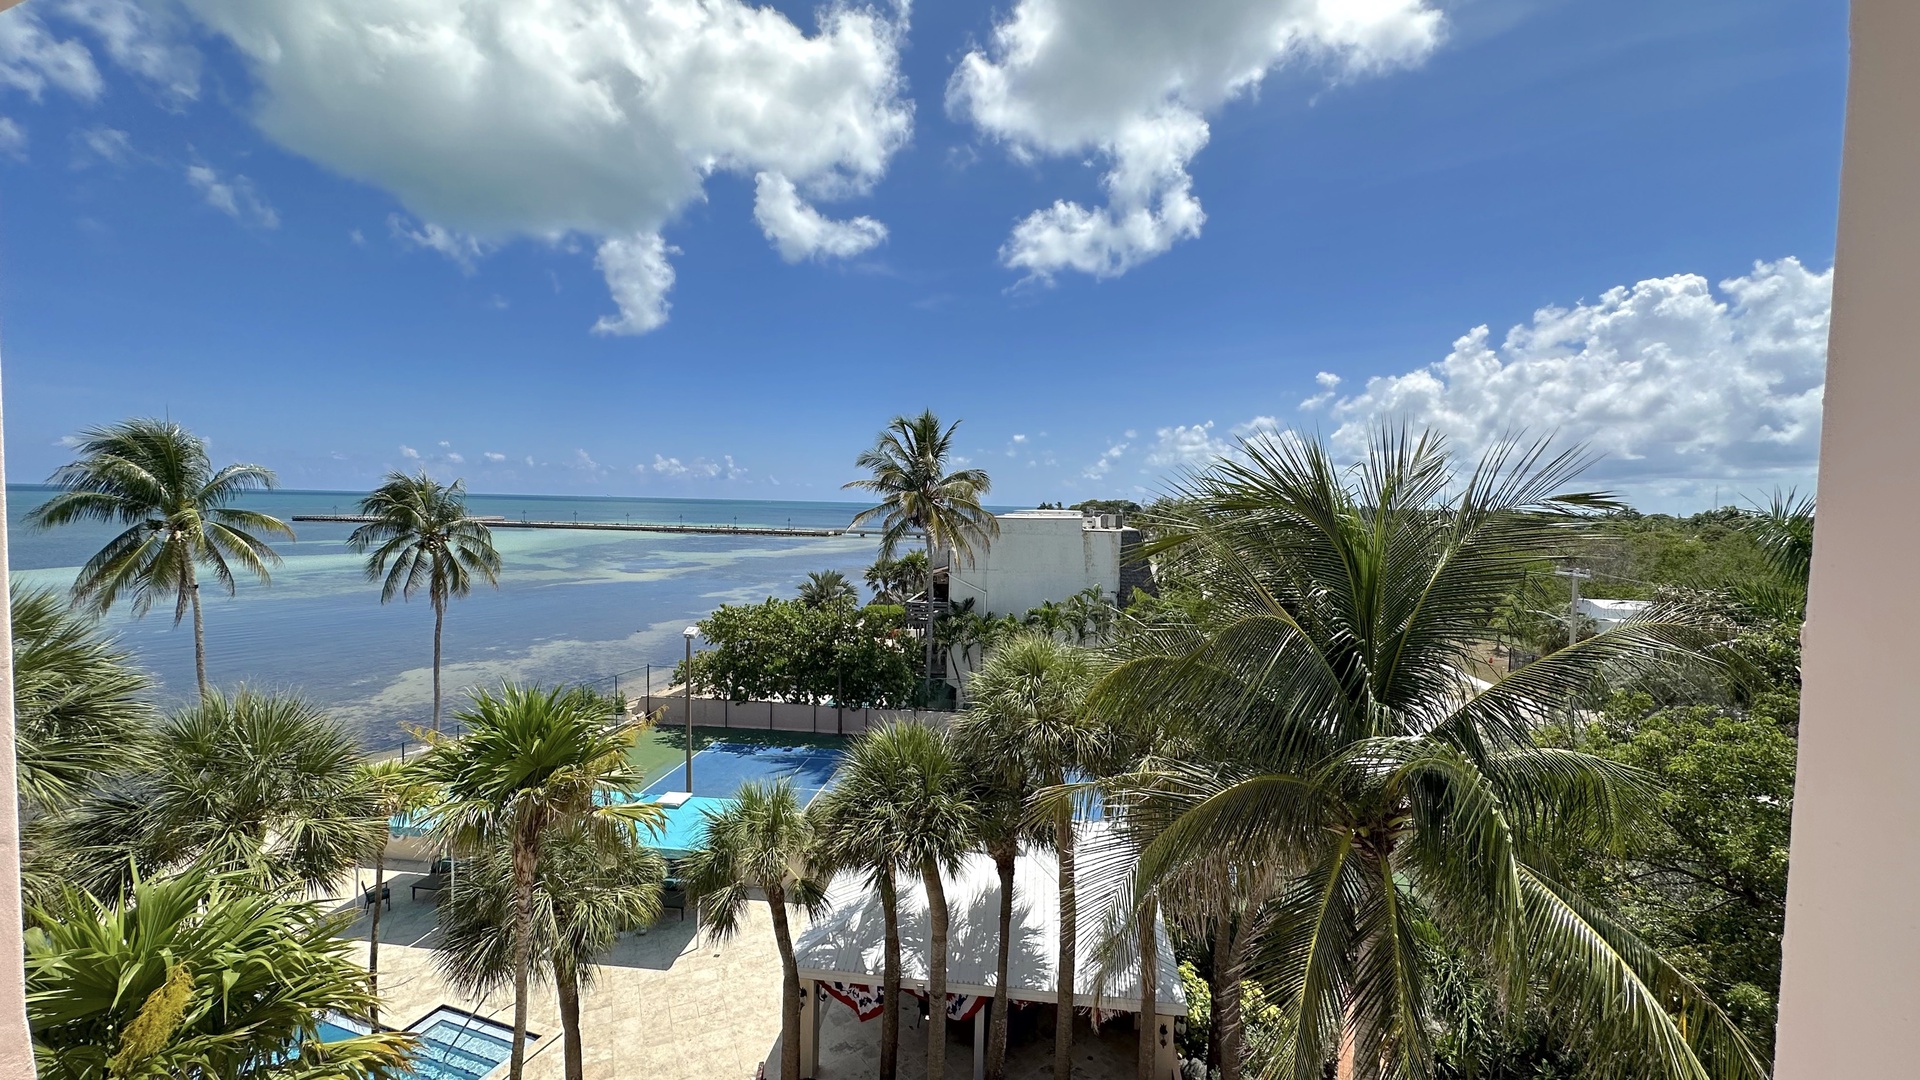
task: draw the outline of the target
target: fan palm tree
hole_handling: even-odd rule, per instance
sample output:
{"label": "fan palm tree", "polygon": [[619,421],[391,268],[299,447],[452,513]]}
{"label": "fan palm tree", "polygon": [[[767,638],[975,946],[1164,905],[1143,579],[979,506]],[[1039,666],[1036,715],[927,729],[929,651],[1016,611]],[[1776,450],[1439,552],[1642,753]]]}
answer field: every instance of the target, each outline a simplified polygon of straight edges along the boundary
{"label": "fan palm tree", "polygon": [[55,905],[29,910],[25,936],[27,1009],[38,1073],[46,1080],[99,1080],[104,1077],[146,1080],[371,1080],[402,1077],[415,1036],[408,1032],[386,1032],[322,1042],[319,1024],[329,1013],[365,1014],[375,1002],[366,974],[351,958],[342,916],[326,916],[318,903],[263,894],[246,877],[194,867],[174,877],[138,881],[125,899],[101,900],[68,886]]}
{"label": "fan palm tree", "polygon": [[882,523],[881,557],[892,557],[900,541],[912,531],[922,532],[928,561],[925,579],[925,677],[933,679],[934,661],[933,609],[934,555],[937,548],[969,561],[998,535],[998,520],[980,506],[979,499],[990,491],[991,480],[982,469],[965,469],[949,472],[953,435],[958,422],[944,428],[930,409],[916,417],[896,416],[871,447],[856,459],[856,465],[872,474],[842,486],[879,495],[881,502],[854,517],[852,527],[878,520]]}
{"label": "fan palm tree", "polygon": [[529,982],[532,974],[536,879],[545,837],[574,828],[594,833],[613,844],[636,823],[658,827],[662,812],[650,804],[629,803],[627,793],[642,789],[645,777],[629,761],[629,752],[649,721],[629,721],[609,700],[584,687],[544,689],[505,684],[498,693],[476,693],[470,708],[455,715],[469,730],[459,739],[432,738],[430,752],[417,762],[425,779],[440,788],[440,800],[426,808],[426,818],[438,837],[453,851],[479,857],[503,846],[510,854],[515,1014],[510,1066],[511,1080],[520,1080],[524,1071]]}
{"label": "fan palm tree", "polygon": [[781,1080],[800,1080],[800,983],[788,913],[789,906],[811,913],[818,911],[824,899],[824,885],[812,861],[815,851],[814,824],[785,777],[772,782],[748,781],[723,808],[703,810],[705,834],[703,845],[684,864],[684,878],[689,894],[696,898],[698,923],[716,942],[736,935],[754,892],[763,895],[769,905],[773,930],[783,969],[781,1005]]}
{"label": "fan palm tree", "polygon": [[[1113,756],[1113,730],[1088,709],[1088,697],[1099,675],[1093,655],[1059,641],[1047,634],[1029,631],[1005,640],[990,653],[970,684],[971,705],[955,723],[955,734],[985,776],[1022,793],[1023,801],[1031,801],[1044,789],[1062,787],[1078,775],[1101,770]],[[1075,857],[1075,810],[1072,799],[1053,799],[1043,808],[1050,818],[1050,838],[1058,854],[1060,937],[1056,969],[1058,996],[1054,1071],[1058,1080],[1071,1078],[1072,1021],[1076,989],[1078,917]],[[1012,861],[1004,847],[996,857],[1002,878],[1002,941],[1010,934]],[[995,1038],[1004,1041],[1003,1008],[996,1013]]]}
{"label": "fan palm tree", "polygon": [[46,528],[93,520],[126,527],[83,565],[72,588],[75,603],[103,613],[124,595],[130,599],[135,616],[145,614],[157,598],[172,597],[176,627],[190,610],[193,617],[196,680],[200,695],[207,693],[203,615],[197,575],[203,566],[230,596],[234,591],[236,568],[266,583],[279,559],[262,535],[294,539],[293,531],[278,518],[229,505],[242,494],[275,487],[274,473],[256,464],[233,464],[214,470],[203,441],[172,421],[132,418],[115,425],[84,431],[75,443],[81,458],[56,470],[50,481],[64,490],[26,515],[29,525]]}
{"label": "fan palm tree", "polygon": [[852,584],[839,570],[811,571],[798,590],[798,599],[807,607],[820,608],[836,603],[851,603],[857,600],[857,592]]}
{"label": "fan palm tree", "polygon": [[[552,982],[557,992],[563,1037],[565,1080],[582,1080],[584,1073],[580,996],[596,977],[598,961],[617,943],[617,934],[649,925],[659,918],[666,866],[659,853],[641,844],[637,828],[631,826],[611,837],[571,826],[543,837],[535,874],[532,930],[534,963],[538,979]],[[451,984],[476,999],[512,983],[514,970],[513,861],[511,849],[499,846],[463,868],[465,887],[450,895],[441,909],[434,961]]]}
{"label": "fan palm tree", "polygon": [[1318,443],[1292,438],[1257,439],[1183,484],[1175,509],[1158,520],[1162,563],[1207,594],[1206,614],[1127,634],[1125,657],[1096,696],[1105,708],[1190,718],[1212,761],[1157,764],[1115,781],[1174,808],[1142,854],[1132,888],[1149,897],[1184,873],[1223,857],[1273,859],[1285,869],[1256,938],[1252,969],[1286,1017],[1269,1074],[1316,1079],[1335,1060],[1343,1077],[1431,1077],[1434,1068],[1424,961],[1414,935],[1423,921],[1449,946],[1484,959],[1510,1005],[1542,992],[1571,1021],[1606,1075],[1763,1078],[1767,1068],[1729,1020],[1691,981],[1560,878],[1555,852],[1617,841],[1636,819],[1640,777],[1595,756],[1541,746],[1535,735],[1607,672],[1650,669],[1689,655],[1703,642],[1693,619],[1662,609],[1520,667],[1488,686],[1463,676],[1473,649],[1491,639],[1494,613],[1536,561],[1558,552],[1585,512],[1612,505],[1599,493],[1562,493],[1584,464],[1581,454],[1500,442],[1465,476],[1455,472],[1442,440],[1383,431],[1356,472],[1342,472]]}
{"label": "fan palm tree", "polygon": [[891,1076],[898,1043],[899,938],[892,880],[898,871],[921,875],[929,910],[928,992],[930,1017],[927,1076],[944,1076],[947,945],[950,921],[944,877],[957,871],[961,858],[973,847],[979,835],[980,813],[974,802],[971,777],[945,732],[922,725],[895,721],[865,733],[851,745],[816,816],[825,852],[871,871],[881,894],[886,934],[886,962],[883,972],[882,1078]]}
{"label": "fan palm tree", "polygon": [[382,820],[371,852],[375,871],[371,895],[375,899],[371,906],[368,962],[369,986],[376,999],[369,1020],[378,1025],[378,982],[381,914],[382,906],[379,901],[386,891],[385,874],[385,855],[391,835],[391,820],[396,817],[408,818],[430,803],[438,793],[424,778],[419,769],[408,765],[398,759],[388,759],[360,766],[360,784],[370,795],[376,812]]}
{"label": "fan palm tree", "polygon": [[72,609],[51,591],[14,588],[11,596],[18,787],[27,815],[37,816],[71,805],[96,783],[130,772],[143,754],[154,714],[147,700],[153,681],[99,628],[97,618]]}
{"label": "fan palm tree", "polygon": [[469,595],[476,577],[496,587],[501,564],[489,527],[466,513],[463,480],[443,486],[422,471],[412,476],[396,471],[360,503],[361,513],[374,519],[354,530],[346,542],[350,551],[369,552],[366,568],[367,580],[382,580],[381,603],[388,603],[396,596],[409,600],[423,586],[435,613],[433,655],[433,729],[439,731],[442,706],[441,670],[443,621],[449,599]]}
{"label": "fan palm tree", "polygon": [[102,785],[51,821],[46,844],[67,861],[67,874],[100,895],[118,895],[128,886],[131,869],[157,874],[196,862],[221,870],[248,870],[273,887],[318,888],[336,882],[385,834],[385,820],[358,772],[359,753],[352,739],[325,714],[298,697],[260,693],[243,687],[229,695],[215,691],[163,722],[147,742],[144,765],[135,772]]}

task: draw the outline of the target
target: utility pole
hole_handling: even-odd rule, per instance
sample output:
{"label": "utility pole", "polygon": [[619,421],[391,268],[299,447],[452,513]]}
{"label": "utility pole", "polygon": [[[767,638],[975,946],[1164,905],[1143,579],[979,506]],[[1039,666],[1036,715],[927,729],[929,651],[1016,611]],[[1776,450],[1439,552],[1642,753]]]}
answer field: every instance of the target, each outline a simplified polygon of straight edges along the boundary
{"label": "utility pole", "polygon": [[1567,623],[1569,635],[1569,646],[1576,641],[1579,627],[1580,582],[1591,578],[1592,574],[1587,570],[1571,566],[1566,568],[1554,570],[1555,575],[1568,578],[1570,586],[1570,600]]}

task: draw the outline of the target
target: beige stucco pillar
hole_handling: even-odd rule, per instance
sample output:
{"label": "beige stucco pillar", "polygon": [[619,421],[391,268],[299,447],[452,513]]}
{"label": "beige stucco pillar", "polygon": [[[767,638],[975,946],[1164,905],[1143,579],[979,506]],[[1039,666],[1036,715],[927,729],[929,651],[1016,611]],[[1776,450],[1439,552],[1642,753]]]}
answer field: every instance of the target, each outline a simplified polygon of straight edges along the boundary
{"label": "beige stucco pillar", "polygon": [[31,1079],[35,1074],[25,1013],[23,951],[21,935],[20,838],[17,790],[10,613],[6,557],[6,516],[4,450],[0,448],[0,1077]]}
{"label": "beige stucco pillar", "polygon": [[1917,0],[1855,0],[1852,9],[1852,52],[1819,487],[1818,527],[1803,662],[1804,686],[1776,1073],[1778,1080],[1913,1076],[1920,1056],[1920,805],[1920,682],[1913,674],[1920,651],[1920,576],[1912,562],[1920,534],[1920,336],[1920,18]]}

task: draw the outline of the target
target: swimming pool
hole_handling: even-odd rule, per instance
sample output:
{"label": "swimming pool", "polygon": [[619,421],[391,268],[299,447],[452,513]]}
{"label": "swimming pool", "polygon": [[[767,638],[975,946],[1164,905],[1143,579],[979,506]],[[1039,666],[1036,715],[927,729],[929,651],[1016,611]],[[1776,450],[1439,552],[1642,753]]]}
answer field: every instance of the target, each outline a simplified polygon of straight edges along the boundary
{"label": "swimming pool", "polygon": [[[507,1061],[511,1055],[512,1028],[445,1005],[405,1028],[419,1037],[410,1069],[401,1075],[409,1080],[481,1080]],[[318,1025],[319,1041],[330,1042],[368,1034],[369,1028],[359,1020],[335,1015],[323,1019]],[[538,1035],[528,1033],[529,1048]]]}

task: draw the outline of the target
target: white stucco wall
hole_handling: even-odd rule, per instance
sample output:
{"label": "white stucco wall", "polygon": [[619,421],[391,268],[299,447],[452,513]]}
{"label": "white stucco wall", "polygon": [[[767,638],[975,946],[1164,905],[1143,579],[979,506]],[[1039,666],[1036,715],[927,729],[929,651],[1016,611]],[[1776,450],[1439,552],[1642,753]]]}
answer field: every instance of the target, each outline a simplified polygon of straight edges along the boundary
{"label": "white stucco wall", "polygon": [[1120,577],[1122,529],[1089,527],[1080,511],[1028,510],[997,515],[1001,533],[970,564],[964,558],[953,562],[948,597],[957,605],[974,598],[975,610],[1000,615],[1021,615],[1049,600],[1060,603],[1096,584],[1110,596],[1117,595]]}

